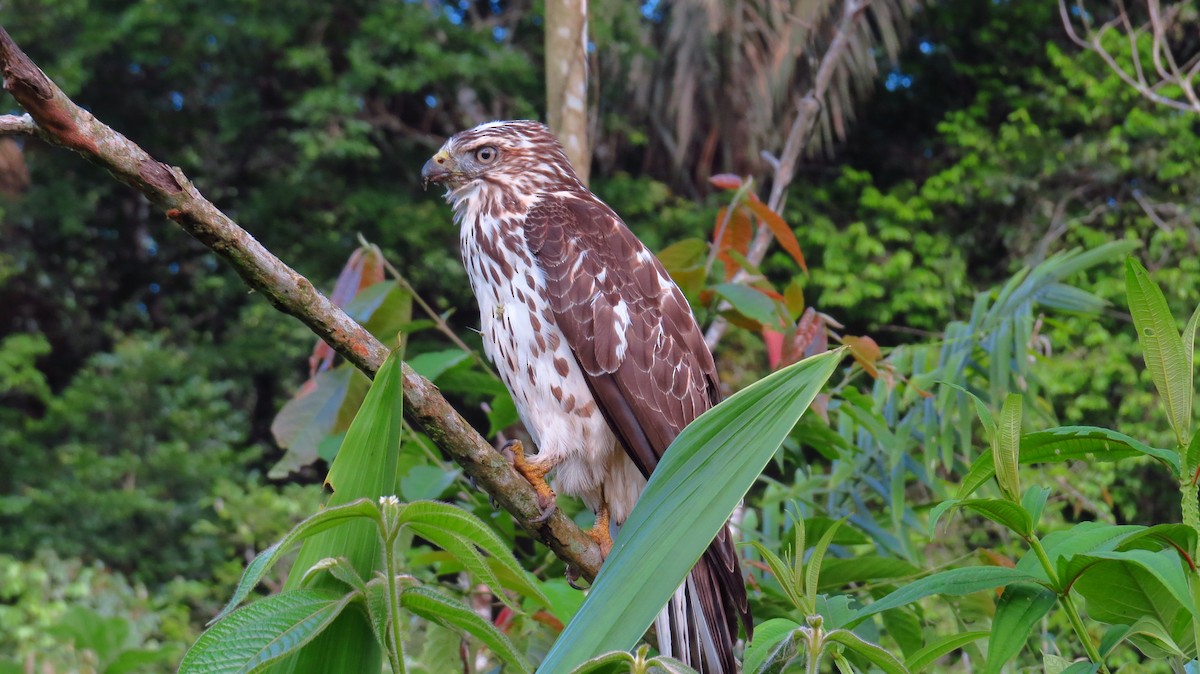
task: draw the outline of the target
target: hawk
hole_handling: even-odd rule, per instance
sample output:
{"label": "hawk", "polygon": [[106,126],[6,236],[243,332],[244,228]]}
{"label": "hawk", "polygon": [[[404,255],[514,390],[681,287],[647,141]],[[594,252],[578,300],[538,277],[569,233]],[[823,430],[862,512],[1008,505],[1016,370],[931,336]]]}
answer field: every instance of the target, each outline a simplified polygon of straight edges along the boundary
{"label": "hawk", "polygon": [[[543,124],[531,121],[503,121],[484,124],[452,136],[422,168],[424,181],[445,185],[460,232],[462,258],[480,308],[484,351],[497,367],[539,452],[527,459],[519,445],[514,448],[514,465],[537,489],[547,516],[553,511],[555,495],[544,479],[553,469],[556,489],[581,498],[597,517],[591,533],[606,554],[611,547],[609,524],[623,524],[663,453],[685,426],[721,400],[714,360],[684,296],[655,257],[612,210],[580,183],[559,142]],[[660,652],[682,660],[705,674],[732,674],[737,671],[732,651],[739,617],[749,637],[752,625],[741,568],[726,524],[656,620]]]}

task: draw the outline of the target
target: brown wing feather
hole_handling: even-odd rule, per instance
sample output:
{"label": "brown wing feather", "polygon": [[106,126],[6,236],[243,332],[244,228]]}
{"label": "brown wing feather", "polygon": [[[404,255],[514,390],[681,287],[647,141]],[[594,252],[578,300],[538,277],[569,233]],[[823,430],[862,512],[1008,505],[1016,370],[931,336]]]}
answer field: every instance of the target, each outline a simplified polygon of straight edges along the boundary
{"label": "brown wing feather", "polygon": [[[715,363],[684,297],[677,287],[660,283],[667,273],[611,209],[587,193],[568,196],[549,196],[529,211],[526,221],[526,239],[544,273],[551,309],[578,361],[601,410],[635,464],[647,478],[671,442],[685,426],[720,400]],[[693,573],[703,589],[701,604],[710,625],[723,627],[726,650],[736,637],[738,616],[749,634],[752,628],[744,584],[727,525],[718,534]],[[732,652],[722,654],[732,671]],[[626,321],[617,308],[624,305]]]}

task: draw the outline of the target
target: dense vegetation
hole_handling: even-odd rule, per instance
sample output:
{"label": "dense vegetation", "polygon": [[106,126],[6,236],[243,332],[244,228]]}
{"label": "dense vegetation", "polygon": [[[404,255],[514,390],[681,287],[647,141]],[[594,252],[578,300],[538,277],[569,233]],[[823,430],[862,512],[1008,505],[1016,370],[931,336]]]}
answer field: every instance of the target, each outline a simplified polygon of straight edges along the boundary
{"label": "dense vegetation", "polygon": [[[1021,601],[1044,609],[1008,643],[988,643],[986,633],[932,665],[950,672],[1008,661],[1055,671],[1103,646],[1108,667],[1170,667],[1136,663],[1180,649],[1175,666],[1196,654],[1187,605],[1122,642],[1114,628],[1140,618],[1105,606],[1096,580],[1049,595],[1015,575],[1004,596],[983,592],[924,599],[873,615],[865,606],[937,569],[1036,567],[1036,554],[1094,526],[1179,523],[1193,458],[1174,464],[1146,450],[1189,442],[1162,404],[1129,313],[1125,254],[1143,262],[1181,324],[1200,301],[1200,116],[1150,102],[1066,38],[1054,3],[948,0],[913,10],[896,63],[880,56],[878,85],[839,141],[805,158],[782,213],[804,253],[808,272],[782,247],[774,248],[760,268],[782,303],[725,288],[726,254],[705,274],[706,247],[726,208],[746,199],[672,163],[647,109],[631,104],[626,81],[666,43],[650,39],[684,18],[667,2],[594,9],[597,131],[593,187],[672,268],[705,323],[724,310],[735,322],[717,349],[724,382],[732,392],[766,375],[781,357],[761,336],[781,312],[792,329],[809,306],[827,315],[837,336],[870,336],[885,358],[861,340],[839,373],[750,490],[743,520],[759,634],[783,634],[815,613],[908,661],[945,635],[1014,628],[996,608]],[[247,292],[235,274],[131,192],[77,156],[30,140],[0,167],[0,538],[0,671],[170,671],[229,597],[247,562],[320,506],[321,482],[349,424],[349,414],[328,416],[307,440],[276,417],[304,382],[313,339],[302,326]],[[359,310],[411,332],[406,356],[491,437],[511,423],[501,386],[444,334],[478,346],[473,305],[457,257],[457,237],[442,200],[419,189],[419,167],[446,134],[492,117],[544,117],[540,3],[84,2],[24,0],[5,14],[4,27],[73,99],[194,179],[198,187],[274,252],[327,290],[364,237],[404,276],[393,297],[408,284],[444,324],[397,301]],[[528,597],[494,601],[493,622],[516,647],[512,660],[442,623],[413,618],[405,636],[409,672],[486,671],[500,662],[540,661],[583,600],[562,578],[564,567],[489,504],[426,439],[406,428],[397,468],[401,500],[442,499],[478,515],[536,580],[497,570],[497,584]],[[987,428],[968,392],[1030,434],[1065,425],[1113,429],[1137,444],[1090,435],[1089,456],[1027,469],[984,484],[974,496],[959,489],[1012,436]],[[425,584],[468,601],[480,576],[427,530],[407,550],[404,569]],[[709,172],[740,171],[768,181],[766,166],[719,152]],[[789,556],[814,547],[821,578],[787,573]],[[1184,56],[1199,50],[1194,7],[1178,46]],[[340,390],[356,405],[366,384],[345,369]],[[1196,540],[1173,528],[1157,538],[1186,551]],[[1127,60],[1129,45],[1114,36],[1109,49]]]}

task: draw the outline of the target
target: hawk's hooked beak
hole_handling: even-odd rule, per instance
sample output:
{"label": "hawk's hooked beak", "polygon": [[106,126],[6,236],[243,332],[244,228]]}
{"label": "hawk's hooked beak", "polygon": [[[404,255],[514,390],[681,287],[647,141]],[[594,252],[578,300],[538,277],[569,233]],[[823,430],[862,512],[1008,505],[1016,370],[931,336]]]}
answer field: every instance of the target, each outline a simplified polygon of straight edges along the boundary
{"label": "hawk's hooked beak", "polygon": [[440,184],[447,182],[453,178],[457,167],[454,161],[446,151],[440,151],[424,164],[421,174],[423,180],[423,184],[426,189],[430,183]]}

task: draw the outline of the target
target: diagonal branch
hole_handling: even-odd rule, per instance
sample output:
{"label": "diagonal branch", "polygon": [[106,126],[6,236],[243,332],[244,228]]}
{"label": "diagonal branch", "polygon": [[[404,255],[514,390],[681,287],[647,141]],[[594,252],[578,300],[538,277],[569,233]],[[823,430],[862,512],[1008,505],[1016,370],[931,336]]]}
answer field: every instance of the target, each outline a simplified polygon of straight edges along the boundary
{"label": "diagonal branch", "polygon": [[[297,318],[363,372],[372,378],[387,356],[389,350],[321,293],[304,276],[289,268],[201,194],[179,168],[157,161],[136,144],[76,105],[28,58],[0,26],[0,65],[6,89],[29,114],[25,116],[0,115],[0,134],[22,133],[37,136],[48,143],[76,151],[142,194],[173,221],[228,262],[250,287],[267,298],[277,309]],[[536,522],[541,514],[536,493],[505,459],[454,410],[433,384],[404,364],[404,412],[411,422],[429,437],[526,529],[590,581],[599,569],[601,558],[597,545],[559,510],[543,523]]]}

